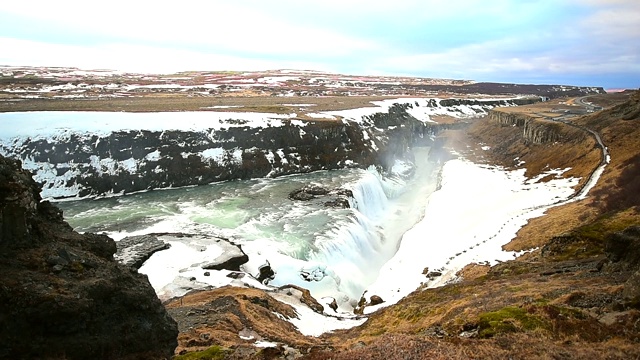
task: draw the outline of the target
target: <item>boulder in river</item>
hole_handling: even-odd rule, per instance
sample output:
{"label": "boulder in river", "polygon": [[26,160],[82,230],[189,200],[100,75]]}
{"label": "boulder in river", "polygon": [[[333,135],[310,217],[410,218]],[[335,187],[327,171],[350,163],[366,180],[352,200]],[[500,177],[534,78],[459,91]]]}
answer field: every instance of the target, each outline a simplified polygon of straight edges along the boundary
{"label": "boulder in river", "polygon": [[124,264],[138,269],[155,253],[169,248],[170,244],[166,243],[153,234],[125,237],[116,243],[117,251],[114,257]]}

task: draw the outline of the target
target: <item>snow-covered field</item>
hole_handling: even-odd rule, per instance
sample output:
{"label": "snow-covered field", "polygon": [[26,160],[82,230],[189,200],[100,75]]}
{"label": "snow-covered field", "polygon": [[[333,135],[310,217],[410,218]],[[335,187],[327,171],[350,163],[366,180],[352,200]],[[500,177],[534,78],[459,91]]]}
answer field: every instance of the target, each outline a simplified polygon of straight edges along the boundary
{"label": "snow-covered field", "polygon": [[[0,75],[14,78],[17,85],[10,83],[4,86],[0,85],[0,91],[21,99],[50,97],[59,98],[89,98],[130,97],[159,92],[180,95],[191,94],[210,95],[210,90],[231,93],[246,90],[258,90],[267,89],[271,95],[275,90],[278,96],[286,96],[295,92],[330,95],[336,92],[354,93],[359,95],[392,94],[404,93],[404,86],[408,84],[415,85],[458,85],[474,83],[470,81],[408,77],[364,76],[341,75],[307,70],[278,70],[235,73],[213,72],[195,72],[172,74],[139,74],[105,70],[82,70],[73,68],[21,67],[0,65]],[[20,81],[24,77],[42,79],[42,82],[32,82],[24,83]],[[50,84],[54,80],[54,85]]]}
{"label": "snow-covered field", "polygon": [[[84,112],[62,111],[42,111],[40,112],[18,112],[0,113],[0,142],[7,143],[18,137],[35,139],[44,138],[55,140],[54,137],[67,133],[107,135],[112,132],[126,130],[138,130],[142,129],[152,131],[174,130],[193,131],[209,129],[220,130],[235,127],[247,126],[252,127],[283,126],[282,119],[292,118],[296,114],[282,114],[247,112],[152,112],[139,113],[117,112]],[[230,119],[242,121],[227,121]]]}
{"label": "snow-covered field", "polygon": [[[300,114],[283,114],[235,111],[223,112],[149,112],[143,113],[107,112],[39,111],[41,112],[14,112],[0,113],[0,141],[5,143],[18,137],[44,138],[51,137],[67,132],[105,134],[116,131],[127,130],[196,130],[213,129],[218,130],[236,126],[264,127],[269,126],[280,126],[284,123],[280,120],[294,118]],[[321,112],[314,112],[309,116],[334,118],[338,116],[360,122],[365,117],[380,112],[386,112],[393,104],[412,104],[411,108],[407,109],[410,114],[422,121],[430,122],[429,116],[446,115],[461,119],[486,115],[487,111],[494,106],[474,105],[439,106],[440,99],[434,99],[438,105],[434,107],[427,107],[428,98],[398,98],[372,102],[373,106],[348,110]],[[236,122],[226,121],[230,119],[241,120]],[[21,124],[30,124],[22,127]]]}
{"label": "snow-covered field", "polygon": [[510,106],[507,99],[484,99],[478,100],[479,104],[475,105],[464,105],[442,106],[441,101],[445,99],[437,98],[426,98],[397,98],[371,102],[373,106],[369,107],[345,110],[322,112],[322,114],[335,117],[338,116],[355,121],[362,121],[363,118],[379,112],[387,112],[389,108],[395,104],[408,104],[407,113],[424,122],[435,122],[430,118],[433,116],[447,116],[458,119],[466,119],[484,116],[495,106],[481,103],[499,100],[503,100],[506,106]]}
{"label": "snow-covered field", "polygon": [[[531,218],[540,216],[553,204],[568,198],[574,191],[579,179],[575,178],[565,179],[559,177],[563,170],[548,171],[558,177],[548,182],[538,182],[542,177],[527,179],[524,175],[525,169],[508,171],[495,167],[476,164],[463,159],[456,159],[445,163],[442,172],[441,188],[430,196],[423,219],[404,235],[399,249],[395,256],[384,265],[376,282],[368,287],[367,296],[380,295],[386,302],[378,306],[366,308],[365,312],[371,312],[380,307],[391,305],[421,286],[432,287],[440,286],[455,280],[456,273],[469,263],[495,263],[512,259],[520,254],[503,251],[502,247],[515,237],[516,233]],[[427,267],[432,271],[442,272],[442,276],[429,280],[422,271]]]}

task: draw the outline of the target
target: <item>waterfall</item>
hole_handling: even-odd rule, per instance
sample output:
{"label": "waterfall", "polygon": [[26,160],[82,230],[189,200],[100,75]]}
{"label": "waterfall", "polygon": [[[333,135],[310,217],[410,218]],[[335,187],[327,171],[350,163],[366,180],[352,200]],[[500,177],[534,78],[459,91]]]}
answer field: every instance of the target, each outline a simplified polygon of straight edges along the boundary
{"label": "waterfall", "polygon": [[352,188],[353,196],[354,197],[351,203],[351,207],[370,219],[374,219],[380,215],[388,205],[388,199],[381,184],[379,174],[370,168],[370,169],[366,171],[362,179],[357,182]]}
{"label": "waterfall", "polygon": [[[366,170],[350,169],[317,172],[273,179],[265,179],[218,183],[214,185],[149,192],[100,200],[81,200],[60,203],[69,222],[79,231],[115,233],[120,238],[131,235],[159,232],[179,232],[215,235],[231,239],[241,246],[249,258],[248,267],[263,265],[267,260],[276,274],[270,285],[277,286],[293,284],[309,289],[315,298],[334,297],[341,308],[347,311],[355,305],[365,289],[377,279],[381,268],[395,253],[404,233],[421,219],[428,196],[435,189],[435,175],[440,165],[429,162],[428,149],[417,149],[416,159],[421,159],[411,177],[406,176],[404,170],[383,176],[373,166]],[[291,191],[309,183],[351,190],[350,207],[345,209],[326,207],[322,198],[307,202],[292,201],[287,196]],[[191,287],[196,286],[189,279],[194,276],[203,284],[219,285],[216,277],[201,275],[199,258],[192,261],[178,257],[178,265],[165,264],[176,278],[163,290],[164,284],[157,291],[177,291],[176,285],[184,281]],[[211,244],[196,244],[198,248],[217,245],[213,239]]]}
{"label": "waterfall", "polygon": [[353,299],[358,299],[367,285],[376,279],[380,267],[392,256],[395,249],[395,244],[386,244],[383,227],[387,217],[392,199],[401,192],[404,185],[403,181],[385,179],[374,167],[370,167],[356,183],[352,184],[353,199],[351,201],[351,214],[348,218],[347,222],[338,224],[324,236],[317,238],[315,243],[316,251],[311,257],[314,261],[327,265],[333,272],[341,291],[347,294]]}

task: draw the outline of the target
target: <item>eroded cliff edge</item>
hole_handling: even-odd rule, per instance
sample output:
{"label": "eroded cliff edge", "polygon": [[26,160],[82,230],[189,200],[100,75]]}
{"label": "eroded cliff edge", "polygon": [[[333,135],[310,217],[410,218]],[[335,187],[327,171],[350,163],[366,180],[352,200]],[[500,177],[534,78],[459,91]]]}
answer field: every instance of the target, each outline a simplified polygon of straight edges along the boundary
{"label": "eroded cliff edge", "polygon": [[113,258],[116,248],[114,241],[104,235],[78,234],[63,220],[62,212],[47,201],[41,202],[40,189],[27,171],[21,170],[21,162],[0,157],[0,304],[0,337],[1,341],[0,358],[131,359],[136,358],[169,358],[177,345],[177,325],[161,304],[147,278],[131,268],[117,263]]}
{"label": "eroded cliff edge", "polygon": [[[191,131],[175,130],[156,131],[144,130],[125,130],[111,132],[107,134],[67,131],[51,136],[19,137],[0,145],[0,154],[22,160],[24,167],[34,172],[35,178],[43,187],[43,198],[54,198],[98,196],[108,194],[120,194],[153,189],[207,184],[226,180],[270,177],[349,167],[365,168],[372,165],[390,169],[396,159],[411,160],[410,148],[415,145],[429,143],[431,136],[443,129],[459,126],[462,124],[439,124],[420,121],[406,111],[411,104],[392,105],[387,112],[372,115],[359,122],[344,120],[321,120],[315,121],[279,120],[265,126],[252,126],[244,120],[226,120],[222,127]],[[175,122],[181,121],[180,112],[175,112]],[[484,107],[494,107],[495,103],[487,103]]]}
{"label": "eroded cliff edge", "polygon": [[564,142],[576,139],[577,135],[581,140],[580,132],[572,129],[561,123],[549,120],[535,114],[519,113],[514,113],[500,109],[496,109],[489,112],[489,120],[500,126],[510,126],[517,127],[522,130],[522,137],[524,141],[533,144],[546,144],[560,141]]}

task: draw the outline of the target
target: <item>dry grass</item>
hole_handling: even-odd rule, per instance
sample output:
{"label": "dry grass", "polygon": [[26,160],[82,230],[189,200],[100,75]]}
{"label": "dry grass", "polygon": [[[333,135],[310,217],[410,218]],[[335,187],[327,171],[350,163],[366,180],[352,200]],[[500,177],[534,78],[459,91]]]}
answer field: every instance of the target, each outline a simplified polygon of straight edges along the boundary
{"label": "dry grass", "polygon": [[330,353],[317,353],[304,358],[316,360],[361,360],[365,359],[378,360],[415,360],[432,359],[437,360],[454,359],[600,359],[605,353],[607,359],[636,359],[640,353],[637,346],[614,339],[599,343],[590,343],[576,340],[558,341],[549,341],[520,334],[514,334],[506,335],[498,340],[448,339],[436,339],[418,335],[395,334],[381,336],[370,343],[357,345],[347,353],[340,354]]}
{"label": "dry grass", "polygon": [[[606,168],[597,185],[586,200],[551,209],[547,212],[547,216],[531,220],[528,225],[520,230],[516,239],[504,248],[511,250],[518,250],[542,246],[552,236],[566,232],[581,225],[594,221],[602,211],[622,211],[611,218],[622,218],[631,222],[639,220],[640,209],[625,209],[629,206],[633,205],[634,195],[640,194],[640,187],[637,182],[637,172],[628,175],[626,179],[621,178],[623,172],[629,172],[637,162],[633,160],[640,154],[640,128],[637,124],[637,120],[622,120],[615,109],[610,109],[577,119],[576,123],[598,131],[609,150],[611,155],[611,162]],[[633,201],[622,208],[616,208],[615,204],[606,203],[620,198]],[[561,159],[569,159],[567,165],[572,166],[571,163],[579,159],[566,157],[566,151],[564,156],[557,156]],[[595,154],[590,154],[591,162],[597,160]],[[582,162],[578,162],[584,170],[589,167]],[[635,205],[639,205],[637,199]]]}
{"label": "dry grass", "polygon": [[[596,145],[596,141],[587,133],[579,129],[558,123],[551,123],[561,138],[559,142],[547,144],[531,144],[526,142],[522,135],[523,129],[519,127],[507,126],[498,126],[487,119],[483,119],[473,124],[469,134],[475,143],[482,143],[491,147],[492,151],[484,154],[494,163],[498,163],[509,168],[513,168],[521,161],[525,161],[526,176],[533,177],[551,169],[559,169],[572,168],[568,172],[564,173],[563,177],[579,177],[584,181],[587,177],[599,164],[601,156],[601,151]],[[514,109],[508,108],[513,113]]]}
{"label": "dry grass", "polygon": [[[189,97],[171,94],[156,94],[137,97],[88,99],[40,99],[0,101],[0,112],[15,111],[116,111],[139,112],[168,111],[238,111],[282,113],[300,112],[300,107],[287,104],[311,104],[315,106],[302,108],[313,112],[351,109],[372,106],[371,101],[380,101],[389,97],[369,96],[347,97],[284,97],[262,96],[211,96]],[[211,109],[215,106],[238,106],[234,108],[225,108]]]}
{"label": "dry grass", "polygon": [[614,106],[629,100],[632,95],[633,95],[633,91],[623,91],[625,92],[611,93],[599,95],[595,95],[589,96],[587,100],[595,105],[600,106],[606,108]]}
{"label": "dry grass", "polygon": [[[536,261],[506,263],[493,268],[486,276],[441,288],[415,292],[394,306],[377,312],[362,327],[326,336],[331,340],[343,345],[344,354],[331,354],[332,359],[377,358],[425,358],[429,356],[446,359],[472,354],[480,358],[528,358],[535,357],[552,358],[560,353],[570,353],[569,358],[582,358],[582,356],[621,358],[631,350],[636,357],[640,352],[633,344],[640,336],[640,330],[636,324],[640,319],[640,312],[633,310],[618,315],[616,322],[608,325],[599,321],[600,315],[592,309],[598,307],[598,312],[614,312],[615,299],[620,293],[619,279],[613,274],[596,274],[591,271],[598,261],[597,257],[578,263],[573,263],[571,273],[553,272],[570,263],[547,262],[539,257]],[[572,344],[579,344],[591,350],[583,353],[574,348]],[[475,338],[460,337],[466,332]],[[537,344],[532,349],[526,344]],[[398,343],[393,339],[404,339]],[[412,357],[401,357],[409,353]],[[608,343],[611,338],[617,341]]]}
{"label": "dry grass", "polygon": [[472,280],[486,275],[490,270],[490,265],[483,265],[475,263],[467,265],[461,270],[456,273],[456,276],[461,279],[468,280]]}
{"label": "dry grass", "polygon": [[[276,341],[302,348],[311,346],[317,343],[316,339],[304,336],[289,322],[282,319],[279,315],[289,318],[297,317],[295,310],[290,306],[277,301],[261,290],[232,287],[224,287],[208,291],[197,292],[169,302],[165,305],[169,313],[178,323],[180,331],[176,353],[188,351],[201,351],[213,346],[221,346],[227,348],[239,344],[250,345],[259,338],[263,338],[269,341]],[[249,340],[240,339],[240,332],[244,329],[250,330],[254,332],[255,339]]]}

